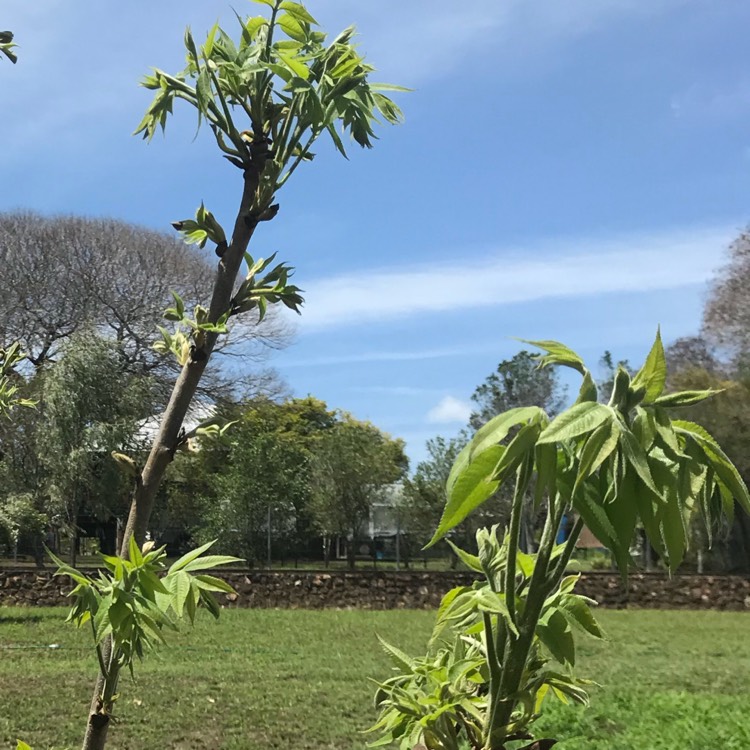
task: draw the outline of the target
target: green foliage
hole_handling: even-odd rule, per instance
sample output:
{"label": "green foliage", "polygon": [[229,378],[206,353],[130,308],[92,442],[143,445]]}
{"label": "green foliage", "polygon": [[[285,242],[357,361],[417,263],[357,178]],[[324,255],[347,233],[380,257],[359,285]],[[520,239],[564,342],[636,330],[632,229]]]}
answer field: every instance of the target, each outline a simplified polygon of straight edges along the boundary
{"label": "green foliage", "polygon": [[[572,368],[584,377],[577,402],[553,418],[538,406],[517,407],[488,420],[458,456],[447,482],[447,504],[430,545],[441,539],[512,480],[511,518],[502,544],[493,530],[479,532],[477,557],[452,546],[463,563],[485,575],[485,583],[452,591],[442,601],[432,641],[447,640],[446,661],[430,662],[428,671],[446,667],[459,639],[474,644],[487,663],[479,669],[487,684],[476,692],[484,703],[466,702],[467,674],[457,670],[455,683],[447,670],[441,680],[443,693],[426,695],[424,684],[408,676],[389,684],[394,690],[379,693],[383,714],[376,729],[385,732],[383,745],[397,739],[408,749],[416,738],[432,750],[468,748],[502,750],[513,740],[533,739],[529,730],[547,693],[586,704],[585,682],[574,676],[575,646],[573,627],[597,637],[603,636],[586,599],[573,593],[576,576],[564,577],[584,523],[613,554],[624,578],[631,563],[629,550],[638,523],[642,524],[651,543],[675,570],[682,560],[689,542],[689,521],[700,514],[709,531],[722,516],[732,516],[735,502],[750,512],[750,497],[740,474],[714,438],[697,423],[671,418],[668,408],[692,406],[717,393],[712,389],[662,395],[666,384],[666,360],[659,333],[642,369],[632,377],[622,365],[615,374],[608,404],[599,404],[597,386],[578,354],[554,341],[529,342],[546,352],[538,358],[540,366],[559,365]],[[519,547],[524,500],[533,485],[536,505],[546,502],[546,518],[536,555],[527,555]],[[565,544],[554,545],[563,518],[572,514],[578,517]],[[551,671],[549,660],[559,662]]]}
{"label": "green foliage", "polygon": [[4,540],[11,551],[15,549],[22,535],[26,534],[39,535],[44,529],[48,521],[47,515],[39,511],[33,498],[30,494],[21,494],[19,495],[9,495],[5,497],[0,505],[0,549]]}
{"label": "green foliage", "polygon": [[348,555],[350,565],[354,566],[354,543],[368,517],[373,503],[382,496],[384,488],[400,479],[407,470],[408,460],[405,454],[403,441],[393,439],[369,423],[357,421],[345,413],[330,429],[321,434],[313,449],[311,480],[312,493],[311,512],[315,524],[324,535],[341,535],[349,538]]}
{"label": "green foliage", "polygon": [[[457,461],[456,472],[449,481],[449,501],[433,541],[442,537],[473,510],[491,497],[499,484],[511,478],[514,469],[527,461],[536,473],[550,476],[547,495],[576,511],[593,532],[615,555],[624,575],[630,564],[628,550],[637,522],[642,522],[653,546],[667,559],[672,570],[680,564],[686,548],[685,518],[699,511],[708,526],[715,524],[722,513],[729,512],[733,497],[750,512],[750,499],[740,475],[711,435],[692,423],[671,419],[666,408],[698,403],[716,393],[709,390],[662,396],[666,358],[658,336],[646,363],[632,381],[625,369],[620,370],[608,405],[583,400],[551,420],[542,412],[510,412],[497,418],[498,432],[479,432],[464,455]],[[580,357],[551,342],[543,342],[548,354],[541,358],[543,364],[561,364],[581,371]],[[505,425],[511,414],[518,414],[519,433],[507,444]],[[551,445],[555,450],[540,452],[542,445]],[[491,421],[485,429],[494,429]]]}
{"label": "green foliage", "polygon": [[[507,651],[519,634],[507,604],[506,582],[510,540],[508,536],[501,542],[497,536],[497,527],[477,533],[478,556],[473,556],[455,547],[456,554],[471,568],[484,575],[484,580],[471,586],[455,588],[443,597],[431,638],[431,650],[427,657],[415,660],[385,643],[399,673],[380,684],[374,700],[380,714],[377,723],[369,730],[383,735],[371,746],[382,746],[397,742],[402,750],[409,750],[421,743],[434,750],[499,747],[511,740],[531,739],[530,726],[539,718],[545,697],[554,697],[564,703],[572,702],[588,705],[586,686],[593,684],[572,675],[575,658],[574,628],[599,639],[605,636],[590,609],[595,602],[573,592],[578,576],[563,578],[544,601],[529,650],[522,679],[514,696],[515,707],[506,724],[500,725],[492,720]],[[516,554],[516,609],[525,610],[538,555]]]}
{"label": "green foliage", "polygon": [[[249,222],[269,221],[279,208],[272,203],[276,192],[303,161],[313,160],[312,146],[321,134],[328,133],[339,152],[347,155],[340,133],[348,134],[361,146],[370,148],[375,137],[373,125],[378,115],[391,124],[401,121],[401,111],[384,92],[400,88],[371,83],[369,77],[373,70],[353,45],[354,28],[348,28],[330,42],[302,4],[284,0],[269,0],[270,16],[238,17],[240,38],[237,44],[226,31],[215,24],[202,45],[197,45],[189,28],[185,32],[186,68],[174,76],[158,69],[144,79],[143,86],[156,92],[154,100],[136,131],[151,140],[160,126],[164,130],[175,99],[187,100],[198,111],[198,127],[206,121],[226,159],[242,170],[255,170],[258,182],[255,198],[246,216]],[[195,220],[178,223],[189,241],[204,244],[209,239],[221,246],[225,241],[224,232],[211,214],[201,207]]]}
{"label": "green foliage", "polygon": [[389,746],[395,743],[403,750],[411,750],[422,743],[429,748],[460,748],[460,734],[474,738],[481,736],[482,715],[486,702],[481,693],[486,687],[486,677],[481,674],[485,663],[479,641],[475,638],[455,641],[451,647],[446,646],[427,656],[413,659],[389,644],[380,641],[394,663],[396,674],[378,685],[374,703],[380,712],[379,721],[368,730],[383,735],[371,747]]}
{"label": "green foliage", "polygon": [[416,537],[421,546],[429,539],[438,523],[447,500],[446,487],[451,468],[460,452],[468,440],[468,436],[463,433],[450,441],[440,436],[428,441],[426,446],[428,455],[427,459],[418,464],[412,477],[404,479],[403,492],[399,509],[402,524],[409,534]]}
{"label": "green foliage", "polygon": [[268,267],[275,258],[275,254],[268,258],[255,261],[249,254],[245,254],[245,259],[248,269],[248,273],[232,300],[232,315],[257,309],[260,321],[264,318],[268,304],[274,304],[280,302],[293,311],[300,313],[300,307],[303,303],[299,288],[286,282],[293,272],[291,268],[282,263],[278,264],[262,278],[255,278]]}
{"label": "green foliage", "polygon": [[151,401],[150,384],[147,378],[134,376],[126,371],[115,344],[106,341],[90,330],[73,335],[63,348],[61,360],[45,374],[39,387],[43,404],[37,440],[42,473],[40,486],[35,489],[47,496],[49,513],[72,526],[83,507],[93,514],[105,514],[121,507],[132,487],[133,477],[123,477],[121,464],[111,454],[122,450],[132,441],[138,419],[149,415]]}
{"label": "green foliage", "polygon": [[389,438],[374,426],[328,408],[325,403],[311,397],[278,403],[259,398],[227,413],[236,422],[223,440],[202,446],[200,451],[178,459],[168,487],[170,513],[195,518],[191,533],[199,539],[218,538],[221,549],[241,552],[251,563],[266,561],[269,531],[274,550],[281,548],[295,555],[318,533],[347,535],[358,532],[367,519],[373,502],[380,498],[384,488],[402,475],[406,463],[402,443]]}
{"label": "green foliage", "polygon": [[[300,413],[312,408],[312,398],[285,403],[260,402],[249,405],[238,417],[225,442],[206,446],[194,457],[188,470],[190,477],[201,475],[197,528],[192,531],[199,539],[218,538],[220,549],[239,551],[251,564],[265,559],[269,532],[267,521],[271,520],[271,535],[274,541],[285,541],[293,548],[309,528],[309,467],[311,452],[310,424]],[[335,417],[318,401],[318,416],[323,424]]]}
{"label": "green foliage", "polygon": [[209,569],[238,562],[239,558],[203,554],[214,544],[210,542],[186,554],[167,568],[165,548],[153,549],[153,543],[146,543],[141,551],[131,536],[128,558],[101,555],[105,567],[96,578],[89,577],[50,554],[57,567],[55,575],[69,577],[76,585],[70,593],[74,603],[66,619],[80,628],[89,623],[96,648],[104,687],[101,697],[102,706],[111,706],[116,697],[116,690],[121,670],[127,668],[134,678],[135,661],[165,642],[164,630],[178,630],[178,621],[186,617],[193,624],[198,607],[204,606],[216,619],[221,611],[212,592],[232,592],[232,588],[222,580],[201,572]]}
{"label": "green foliage", "polygon": [[495,370],[473,393],[472,398],[478,408],[471,416],[471,426],[477,430],[496,415],[516,407],[534,405],[544,409],[549,413],[557,413],[564,405],[565,389],[561,386],[555,370],[539,368],[533,354],[527,351],[521,351],[510,359],[501,361]]}
{"label": "green foliage", "polygon": [[17,61],[17,57],[13,51],[12,51],[17,45],[13,42],[14,36],[13,32],[7,31],[0,31],[0,54],[4,55],[8,59],[15,64]]}
{"label": "green foliage", "polygon": [[198,244],[201,249],[205,247],[206,242],[210,240],[218,245],[226,245],[227,239],[224,230],[210,211],[206,210],[202,202],[194,220],[173,221],[172,226],[182,235],[187,244]]}
{"label": "green foliage", "polygon": [[19,344],[15,343],[6,349],[0,348],[0,417],[9,415],[14,406],[22,406],[31,407],[35,406],[35,402],[28,399],[21,398],[19,384],[21,377],[16,371],[17,366],[25,359],[25,355],[21,352]]}

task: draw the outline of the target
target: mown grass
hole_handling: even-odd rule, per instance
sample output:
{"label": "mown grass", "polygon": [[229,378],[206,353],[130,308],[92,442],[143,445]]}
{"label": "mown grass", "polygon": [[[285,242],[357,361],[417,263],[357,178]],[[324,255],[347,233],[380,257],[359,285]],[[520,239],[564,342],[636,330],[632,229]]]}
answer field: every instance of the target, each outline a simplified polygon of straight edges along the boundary
{"label": "mown grass", "polygon": [[[287,750],[351,750],[365,747],[366,739],[360,732],[373,718],[370,677],[386,676],[389,664],[376,643],[376,632],[413,654],[422,650],[434,615],[423,612],[225,611],[218,625],[203,617],[194,631],[171,638],[171,647],[150,658],[140,670],[136,686],[126,678],[118,705],[119,723],[111,730],[109,748],[122,750],[165,749]],[[581,672],[605,686],[593,692],[593,705],[587,710],[551,704],[542,724],[548,736],[569,738],[560,748],[573,750],[749,750],[750,739],[750,616],[739,613],[626,611],[598,613],[611,638],[609,645],[580,639]],[[86,632],[62,624],[62,610],[0,608],[0,748],[13,748],[16,736],[25,739],[37,750],[78,747],[96,667]]]}

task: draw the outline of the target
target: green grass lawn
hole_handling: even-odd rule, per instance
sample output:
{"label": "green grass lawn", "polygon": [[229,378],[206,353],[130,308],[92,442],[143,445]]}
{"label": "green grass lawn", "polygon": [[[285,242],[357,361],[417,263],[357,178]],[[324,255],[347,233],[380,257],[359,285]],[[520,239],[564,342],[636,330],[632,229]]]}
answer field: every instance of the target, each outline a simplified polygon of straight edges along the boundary
{"label": "green grass lawn", "polygon": [[[148,660],[136,684],[125,678],[118,703],[119,723],[111,729],[109,748],[137,750],[195,749],[302,750],[345,750],[364,748],[367,739],[358,732],[374,718],[368,677],[385,676],[389,666],[375,639],[376,632],[413,654],[422,650],[434,615],[423,612],[247,611],[226,611],[217,625],[204,616],[193,632],[171,638],[171,646]],[[589,710],[551,705],[543,723],[548,736],[569,737],[563,750],[749,750],[750,739],[750,615],[712,612],[602,611],[599,615],[612,640],[607,646],[580,638],[581,672],[605,686],[593,692],[593,704]],[[89,633],[63,624],[63,610],[0,608],[0,750],[15,747],[14,739],[21,736],[37,750],[78,748],[96,666],[88,644]]]}

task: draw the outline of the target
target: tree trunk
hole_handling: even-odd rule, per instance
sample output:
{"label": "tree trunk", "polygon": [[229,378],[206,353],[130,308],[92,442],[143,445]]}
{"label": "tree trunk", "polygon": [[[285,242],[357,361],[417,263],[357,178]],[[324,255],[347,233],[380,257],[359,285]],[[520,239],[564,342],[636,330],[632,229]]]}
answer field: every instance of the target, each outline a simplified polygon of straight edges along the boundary
{"label": "tree trunk", "polygon": [[[193,351],[190,359],[183,368],[174,387],[157,435],[135,491],[124,533],[121,555],[126,555],[130,537],[134,534],[139,544],[143,543],[158,489],[168,466],[173,459],[183,421],[217,340],[218,334],[207,334],[204,346]],[[215,323],[230,307],[235,283],[248,245],[256,226],[245,222],[252,208],[259,175],[246,172],[244,191],[231,242],[219,263],[209,313],[209,320]]]}
{"label": "tree trunk", "polygon": [[[189,360],[180,372],[143,471],[138,479],[122,541],[120,556],[127,557],[130,537],[134,536],[139,545],[143,544],[159,486],[178,446],[179,434],[185,417],[219,335],[208,333],[202,347],[193,349]],[[246,250],[258,223],[249,220],[255,199],[260,176],[258,169],[248,169],[244,174],[243,194],[234,227],[231,242],[225,250],[219,263],[209,310],[209,322],[216,322],[230,307],[235,284]],[[82,750],[102,750],[105,746],[114,701],[101,701],[103,678],[100,673],[94,691]],[[111,640],[103,644],[106,660],[111,650]]]}
{"label": "tree trunk", "polygon": [[349,570],[354,570],[356,566],[356,540],[353,535],[352,538],[347,540],[347,560]]}
{"label": "tree trunk", "polygon": [[109,722],[110,717],[97,712],[97,706],[92,706],[89,721],[87,725],[83,743],[84,750],[103,750],[106,744]]}
{"label": "tree trunk", "polygon": [[72,532],[70,554],[69,553],[71,567],[75,568],[77,564],[78,548],[79,540],[79,536],[77,524],[75,524]]}

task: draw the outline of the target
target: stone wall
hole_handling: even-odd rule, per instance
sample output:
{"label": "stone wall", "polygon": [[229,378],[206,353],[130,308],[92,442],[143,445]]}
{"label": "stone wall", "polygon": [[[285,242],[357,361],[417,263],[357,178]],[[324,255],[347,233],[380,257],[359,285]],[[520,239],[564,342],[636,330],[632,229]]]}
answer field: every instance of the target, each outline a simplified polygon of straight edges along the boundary
{"label": "stone wall", "polygon": [[[345,572],[275,571],[253,571],[249,572],[228,572],[222,575],[235,587],[237,594],[221,596],[223,605],[235,607],[311,609],[334,608],[391,609],[409,608],[424,609],[436,608],[442,595],[454,586],[470,584],[476,578],[470,573],[459,572],[431,573],[413,571],[393,572],[367,571]],[[594,599],[605,607],[712,609],[750,611],[750,577],[715,576],[643,574],[631,575],[626,592],[617,574],[605,572],[583,574],[576,591]],[[70,589],[66,578],[53,578],[49,571],[0,571],[0,605],[58,606],[67,604],[66,594]]]}

